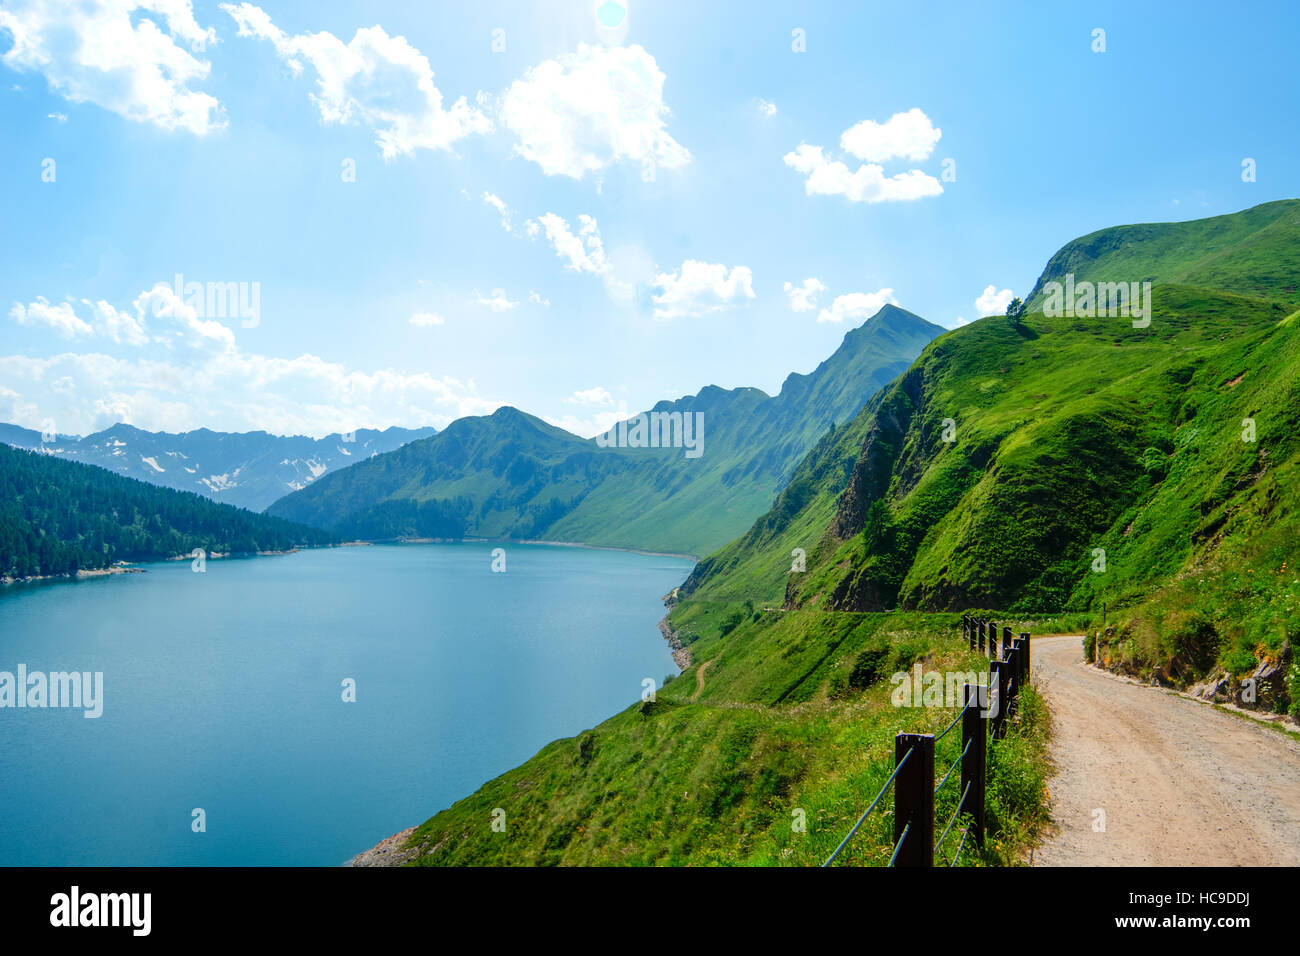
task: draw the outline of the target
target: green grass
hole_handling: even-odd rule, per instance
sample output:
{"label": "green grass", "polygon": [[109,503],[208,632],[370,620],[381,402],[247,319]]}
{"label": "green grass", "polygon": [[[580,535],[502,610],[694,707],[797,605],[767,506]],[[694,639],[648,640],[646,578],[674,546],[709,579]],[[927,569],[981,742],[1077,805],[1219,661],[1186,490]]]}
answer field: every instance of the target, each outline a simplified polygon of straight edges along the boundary
{"label": "green grass", "polygon": [[[586,733],[551,744],[523,766],[503,775],[418,827],[409,845],[419,848],[418,864],[818,865],[831,853],[893,771],[894,736],[899,730],[934,732],[945,728],[958,711],[948,708],[896,708],[890,704],[888,674],[920,661],[927,670],[975,670],[982,659],[969,653],[946,616],[800,614],[749,617],[726,637],[701,641],[698,663],[660,690],[654,704],[636,704]],[[983,853],[968,842],[959,865],[1002,865],[1020,860],[1043,824],[1046,717],[1040,698],[1027,689],[1013,733],[991,746],[987,844]],[[892,797],[885,798],[839,860],[851,865],[884,865],[892,849]],[[861,688],[848,681],[861,654],[884,650],[875,679]],[[952,733],[937,747],[936,770],[940,777],[960,754],[960,733]],[[950,785],[941,793],[936,812],[941,827],[954,810],[958,787]],[[956,826],[942,848],[951,860],[961,838]],[[494,832],[490,822],[497,807],[505,811],[506,832]],[[708,659],[703,691],[697,695],[696,669]],[[794,811],[803,810],[807,832],[793,830]]]}
{"label": "green grass", "polygon": [[[1105,602],[1112,627],[1101,654],[1117,666],[1186,683],[1223,667],[1235,674],[1285,660],[1300,635],[1300,540],[1294,491],[1300,478],[1299,203],[1288,201],[1194,223],[1123,227],[1075,240],[1053,258],[1041,282],[1072,270],[1081,281],[1154,281],[1154,316],[1149,329],[1135,329],[1125,318],[989,318],[944,334],[853,417],[821,432],[770,507],[744,534],[703,559],[675,596],[669,619],[694,661],[651,705],[636,704],[579,737],[553,743],[528,762],[428,820],[412,837],[421,864],[815,864],[832,850],[891,773],[893,735],[945,727],[954,709],[901,709],[891,706],[887,676],[919,662],[926,670],[967,670],[977,662],[958,636],[959,611],[975,609],[1020,633],[1096,633]],[[1017,729],[991,758],[989,847],[962,862],[1001,865],[1020,859],[1044,826],[1047,717],[1041,698],[1027,689]],[[843,858],[849,864],[880,865],[889,859],[893,824],[884,814],[869,819]],[[1298,709],[1300,666],[1292,663],[1269,707]],[[495,807],[508,815],[504,834],[490,828]],[[807,833],[790,828],[794,810],[806,813]],[[1242,441],[1244,418],[1255,421],[1255,441]],[[937,760],[941,769],[954,756],[946,739]],[[802,570],[792,567],[796,548],[807,556]]]}

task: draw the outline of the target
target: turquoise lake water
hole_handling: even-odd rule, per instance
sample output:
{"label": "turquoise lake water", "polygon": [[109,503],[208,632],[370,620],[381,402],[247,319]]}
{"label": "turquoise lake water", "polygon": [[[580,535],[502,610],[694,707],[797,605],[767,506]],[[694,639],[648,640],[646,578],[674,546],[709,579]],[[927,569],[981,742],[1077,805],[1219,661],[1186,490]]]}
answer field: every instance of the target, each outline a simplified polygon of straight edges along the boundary
{"label": "turquoise lake water", "polygon": [[[12,587],[0,595],[0,671],[103,671],[103,715],[87,720],[81,710],[0,708],[0,865],[334,865],[447,806],[556,738],[573,735],[640,700],[643,680],[677,672],[656,623],[665,613],[660,598],[685,578],[692,565],[683,559],[563,547],[506,545],[506,573],[491,572],[493,544],[430,544],[339,548],[257,558],[211,560],[196,574],[188,561],[145,565],[148,573]],[[195,807],[206,813],[206,833],[191,829]],[[355,703],[342,701],[347,677],[355,681]]]}

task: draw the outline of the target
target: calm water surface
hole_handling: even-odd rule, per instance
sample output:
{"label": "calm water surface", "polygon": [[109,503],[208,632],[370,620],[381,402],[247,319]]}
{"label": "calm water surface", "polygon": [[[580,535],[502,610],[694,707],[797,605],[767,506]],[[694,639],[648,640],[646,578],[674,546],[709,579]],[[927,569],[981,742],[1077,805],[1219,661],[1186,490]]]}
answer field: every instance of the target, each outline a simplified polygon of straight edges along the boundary
{"label": "calm water surface", "polygon": [[[333,865],[448,805],[557,738],[575,734],[639,700],[643,679],[677,672],[656,624],[665,611],[659,598],[684,579],[691,565],[682,559],[561,547],[506,545],[507,572],[491,572],[491,543],[340,548],[261,558],[210,560],[200,575],[186,561],[146,565],[147,573],[9,588],[0,595],[0,671],[103,671],[104,709],[100,719],[85,719],[80,710],[0,708],[0,865]],[[206,812],[206,833],[191,831],[193,809]],[[356,681],[356,703],[342,702],[344,678]]]}

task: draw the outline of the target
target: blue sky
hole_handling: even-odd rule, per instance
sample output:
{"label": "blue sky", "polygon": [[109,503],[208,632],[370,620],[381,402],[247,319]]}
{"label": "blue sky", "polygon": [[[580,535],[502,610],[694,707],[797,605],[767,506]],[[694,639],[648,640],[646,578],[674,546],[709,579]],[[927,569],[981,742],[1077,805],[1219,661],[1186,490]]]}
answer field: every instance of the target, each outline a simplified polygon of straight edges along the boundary
{"label": "blue sky", "polygon": [[[1051,253],[1074,237],[1116,223],[1200,218],[1300,194],[1294,46],[1300,14],[1289,4],[917,4],[622,3],[510,3],[146,2],[0,2],[0,329],[0,420],[83,434],[122,420],[149,429],[209,428],[315,434],[361,427],[439,425],[509,403],[588,436],[658,401],[714,384],[776,390],[790,371],[809,372],[884,300],[950,328],[1029,290]],[[255,323],[231,307],[211,314],[173,286],[178,273],[186,283],[236,283],[261,305]],[[1256,181],[1242,182],[1243,159],[1255,160]]]}

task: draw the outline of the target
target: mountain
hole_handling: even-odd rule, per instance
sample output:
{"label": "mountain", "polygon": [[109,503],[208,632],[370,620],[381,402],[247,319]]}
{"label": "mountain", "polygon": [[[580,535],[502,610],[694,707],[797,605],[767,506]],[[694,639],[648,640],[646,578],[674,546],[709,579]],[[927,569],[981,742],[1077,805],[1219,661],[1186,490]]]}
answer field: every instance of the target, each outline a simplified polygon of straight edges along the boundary
{"label": "mountain", "polygon": [[[1297,513],[1293,485],[1300,460],[1300,260],[1300,201],[1287,201],[1197,222],[1118,227],[1075,240],[1053,256],[1030,301],[1042,304],[1045,284],[1073,271],[1076,281],[1153,281],[1153,321],[1144,329],[1121,317],[1051,317],[1031,311],[1018,326],[1003,318],[985,319],[934,340],[911,368],[805,460],[774,508],[739,539],[700,563],[680,592],[686,600],[673,616],[680,621],[743,595],[792,609],[818,607],[838,611],[997,609],[1021,613],[1124,608],[1135,645],[1124,653],[1175,674],[1200,675],[1218,665],[1240,672],[1279,654],[1300,629],[1295,583],[1277,569],[1295,565]],[[807,572],[790,574],[790,551],[805,548]],[[1238,592],[1247,574],[1272,569],[1249,583],[1250,602]]]}
{"label": "mountain", "polygon": [[46,442],[40,432],[0,423],[0,442],[108,469],[116,473],[177,490],[192,491],[220,502],[260,511],[279,497],[312,483],[322,475],[371,456],[391,451],[410,441],[436,434],[434,428],[406,429],[392,427],[382,431],[364,428],[346,436],[336,433],[317,440],[302,436],[280,437],[263,432],[225,433],[203,429],[177,434],[144,431],[122,423],[85,437],[58,435]]}
{"label": "mountain", "polygon": [[[452,516],[463,516],[463,534],[480,537],[557,540],[665,551],[703,553],[740,534],[771,502],[805,452],[835,423],[853,416],[870,395],[903,370],[942,329],[902,309],[888,305],[861,326],[848,332],[838,350],[810,374],[791,374],[775,397],[754,388],[705,387],[696,395],[658,403],[649,413],[703,416],[703,454],[691,459],[682,448],[601,447],[595,439],[581,439],[510,407],[492,415],[458,420],[439,434],[326,477],[270,506],[268,513],[352,536],[379,537],[394,527],[389,518],[417,506],[437,508],[429,520],[445,531],[456,528]],[[427,534],[429,526],[412,517],[408,526],[412,535],[451,537],[455,534]]]}
{"label": "mountain", "polygon": [[25,578],[107,568],[119,561],[154,560],[186,555],[199,547],[211,553],[253,553],[332,543],[331,534],[217,503],[192,493],[180,492],[120,476],[101,468],[61,460],[53,456],[21,450],[0,444],[0,578]]}
{"label": "mountain", "polygon": [[[398,849],[411,864],[817,864],[836,846],[893,771],[892,735],[898,730],[940,733],[957,708],[890,706],[891,673],[965,671],[979,663],[956,635],[960,610],[990,608],[1014,633],[1097,632],[1104,600],[1110,625],[1089,643],[1097,658],[1129,673],[1181,686],[1216,673],[1257,676],[1260,705],[1300,716],[1300,673],[1291,648],[1300,635],[1300,501],[1300,321],[1292,256],[1300,243],[1295,201],[1198,222],[1119,227],[1076,240],[1054,255],[1021,321],[993,316],[946,333],[853,417],[826,433],[796,467],[771,509],[738,538],[702,560],[675,596],[668,623],[692,659],[685,672],[645,700],[573,738],[560,740],[418,826]],[[1029,686],[1013,734],[990,750],[990,839],[982,863],[1016,861],[1046,820],[1043,702]],[[1127,317],[1048,316],[1041,310],[1047,283],[1072,270],[1080,282],[1153,282],[1152,321],[1140,329]],[[852,863],[886,866],[893,841],[892,820],[875,813],[845,851]],[[507,840],[480,823],[498,807],[513,821]],[[952,735],[937,743],[936,765],[952,766],[961,746]],[[957,797],[938,795],[940,820],[952,814]]]}

